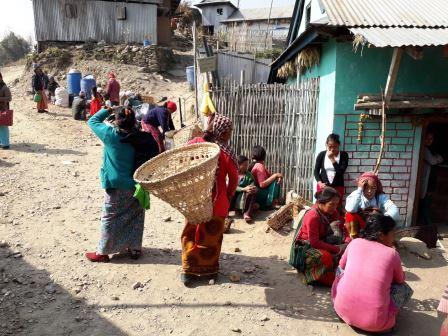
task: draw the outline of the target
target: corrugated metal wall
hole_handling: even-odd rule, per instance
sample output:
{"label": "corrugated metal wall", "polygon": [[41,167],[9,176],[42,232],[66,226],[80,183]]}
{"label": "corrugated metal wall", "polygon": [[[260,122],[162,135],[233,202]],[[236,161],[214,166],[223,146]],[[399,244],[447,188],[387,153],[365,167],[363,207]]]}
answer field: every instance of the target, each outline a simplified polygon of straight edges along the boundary
{"label": "corrugated metal wall", "polygon": [[[153,43],[157,43],[157,6],[152,4],[118,3],[101,1],[83,0],[33,0],[36,40],[41,41],[86,41],[90,39],[97,41],[103,40],[110,43],[137,42],[141,43],[144,39],[149,37]],[[77,18],[67,18],[65,8],[66,3],[76,6]],[[126,20],[116,20],[116,8],[121,6],[126,7]]]}
{"label": "corrugated metal wall", "polygon": [[221,79],[232,79],[236,81],[240,81],[241,71],[245,70],[245,78],[244,83],[267,83],[269,75],[270,67],[269,61],[255,60],[249,56],[228,52],[219,52],[218,57],[218,73]]}

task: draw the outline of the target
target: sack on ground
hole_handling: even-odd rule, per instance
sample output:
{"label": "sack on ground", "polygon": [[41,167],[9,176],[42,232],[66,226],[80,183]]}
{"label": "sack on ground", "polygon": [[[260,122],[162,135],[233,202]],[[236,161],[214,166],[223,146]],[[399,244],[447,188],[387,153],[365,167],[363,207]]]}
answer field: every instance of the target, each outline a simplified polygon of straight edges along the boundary
{"label": "sack on ground", "polygon": [[56,89],[55,94],[55,105],[63,107],[69,107],[69,96],[68,92],[65,88],[61,87],[60,87]]}

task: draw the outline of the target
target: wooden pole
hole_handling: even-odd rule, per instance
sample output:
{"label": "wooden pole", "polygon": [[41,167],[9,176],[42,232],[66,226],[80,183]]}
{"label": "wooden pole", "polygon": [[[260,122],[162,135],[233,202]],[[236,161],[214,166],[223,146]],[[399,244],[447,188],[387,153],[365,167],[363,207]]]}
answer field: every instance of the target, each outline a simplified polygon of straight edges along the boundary
{"label": "wooden pole", "polygon": [[268,19],[266,34],[264,44],[265,50],[266,48],[267,40],[270,24],[271,15],[273,3],[273,0],[271,0],[270,9]]}
{"label": "wooden pole", "polygon": [[180,126],[182,129],[185,125],[183,123],[182,108],[182,100],[180,96],[178,100],[179,105],[179,109],[180,121]]}
{"label": "wooden pole", "polygon": [[384,98],[387,105],[391,100],[393,92],[397,78],[398,72],[400,66],[401,60],[403,53],[403,49],[399,48],[394,48],[392,59],[390,67],[386,86],[384,96]]}
{"label": "wooden pole", "polygon": [[384,152],[385,144],[386,122],[386,106],[390,103],[393,93],[394,88],[396,83],[398,72],[400,65],[403,52],[403,49],[399,48],[394,48],[386,86],[385,93],[383,99],[381,111],[382,120],[381,135],[381,143],[380,150],[374,171],[375,174],[378,175]]}
{"label": "wooden pole", "polygon": [[198,74],[197,67],[197,50],[196,23],[194,20],[192,29],[193,35],[193,39],[194,59],[194,80],[195,100],[195,105],[194,109],[195,109],[196,118],[199,118],[198,104],[198,77],[197,72]]}
{"label": "wooden pole", "polygon": [[241,70],[240,77],[240,85],[244,85],[245,79],[245,71],[243,70]]}

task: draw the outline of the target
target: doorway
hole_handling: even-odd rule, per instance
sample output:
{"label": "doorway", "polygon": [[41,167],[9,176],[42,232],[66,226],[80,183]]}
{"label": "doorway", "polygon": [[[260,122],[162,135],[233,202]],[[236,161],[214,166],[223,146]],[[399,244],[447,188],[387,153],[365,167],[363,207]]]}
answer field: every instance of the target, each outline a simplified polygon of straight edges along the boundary
{"label": "doorway", "polygon": [[[448,236],[448,135],[448,119],[437,121],[430,121],[425,128],[423,133],[421,142],[419,178],[419,191],[418,195],[419,199],[419,205],[417,209],[417,225],[425,225],[432,224],[436,227],[439,234]],[[427,159],[431,159],[433,164],[428,166]]]}

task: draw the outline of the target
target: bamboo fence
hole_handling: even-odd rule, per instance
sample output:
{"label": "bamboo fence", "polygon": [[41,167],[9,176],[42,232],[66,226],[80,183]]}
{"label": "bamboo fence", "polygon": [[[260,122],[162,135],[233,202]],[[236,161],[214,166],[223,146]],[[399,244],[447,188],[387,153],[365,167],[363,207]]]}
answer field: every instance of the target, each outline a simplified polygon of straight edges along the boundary
{"label": "bamboo fence", "polygon": [[252,147],[256,145],[262,145],[267,151],[266,165],[271,172],[279,172],[284,175],[283,186],[284,191],[293,190],[310,202],[313,198],[313,172],[317,127],[317,111],[319,78],[305,80],[294,86],[279,84],[248,84],[240,85],[235,82],[227,81],[220,87],[212,91],[214,101],[218,111],[231,118],[234,123],[234,129],[231,144],[236,153],[250,157]]}

